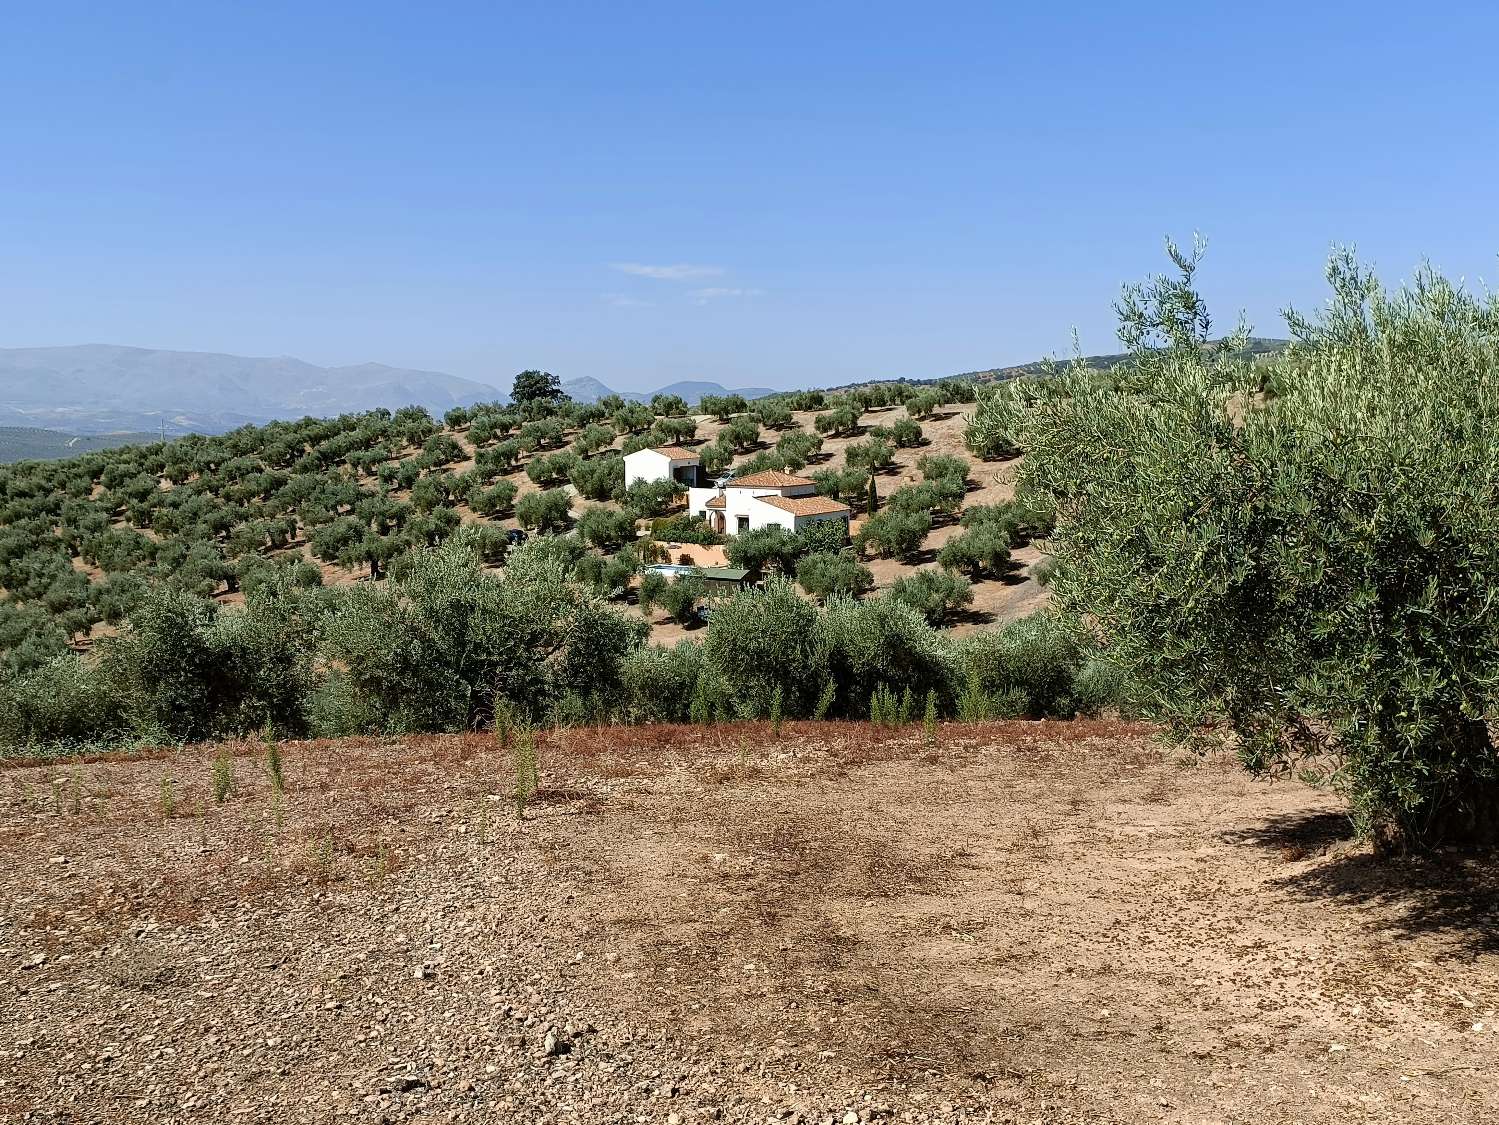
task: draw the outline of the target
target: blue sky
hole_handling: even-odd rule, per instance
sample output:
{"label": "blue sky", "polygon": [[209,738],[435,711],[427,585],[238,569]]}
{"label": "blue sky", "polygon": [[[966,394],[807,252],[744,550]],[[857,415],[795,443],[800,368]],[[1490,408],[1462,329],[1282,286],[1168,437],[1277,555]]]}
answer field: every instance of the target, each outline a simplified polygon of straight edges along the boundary
{"label": "blue sky", "polygon": [[529,365],[638,390],[686,377],[774,387],[950,373],[1067,350],[1074,325],[1087,352],[1115,350],[1111,304],[1121,283],[1162,267],[1161,236],[1210,236],[1203,286],[1225,326],[1242,306],[1262,335],[1279,333],[1278,308],[1321,300],[1320,269],[1332,242],[1353,242],[1393,282],[1424,257],[1473,283],[1499,275],[1499,89],[1494,58],[1499,18],[1488,5],[679,3],[537,4],[8,4],[0,53],[0,347],[104,342],[434,368],[503,385]]}

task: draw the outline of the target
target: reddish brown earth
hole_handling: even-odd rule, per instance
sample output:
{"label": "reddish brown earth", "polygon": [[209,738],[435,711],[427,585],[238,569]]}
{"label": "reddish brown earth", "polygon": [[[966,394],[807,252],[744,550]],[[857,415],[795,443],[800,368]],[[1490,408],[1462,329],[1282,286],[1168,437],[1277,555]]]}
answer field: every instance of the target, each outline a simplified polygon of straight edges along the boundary
{"label": "reddish brown earth", "polygon": [[1297,784],[1252,783],[1226,761],[1181,764],[1130,725],[1081,721],[944,727],[930,746],[918,730],[878,733],[861,724],[653,728],[563,732],[543,739],[539,798],[516,820],[510,760],[487,735],[285,744],[286,795],[273,797],[259,746],[235,747],[233,793],[220,805],[210,795],[212,747],[75,765],[11,765],[0,771],[1,1118],[82,1122],[414,1120],[547,1122],[860,1121],[1279,1123],[1482,1122],[1499,1113],[1499,879],[1492,864],[1456,855],[1379,862],[1349,838],[1335,799]]}

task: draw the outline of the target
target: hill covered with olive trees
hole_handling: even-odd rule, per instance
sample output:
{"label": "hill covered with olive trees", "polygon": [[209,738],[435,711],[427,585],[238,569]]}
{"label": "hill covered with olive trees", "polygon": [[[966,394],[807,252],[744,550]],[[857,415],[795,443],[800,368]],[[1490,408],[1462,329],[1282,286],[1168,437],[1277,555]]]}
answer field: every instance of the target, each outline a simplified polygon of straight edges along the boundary
{"label": "hill covered with olive trees", "polygon": [[[646,405],[612,397],[588,404],[568,401],[552,381],[540,397],[452,408],[439,419],[418,406],[283,422],[6,467],[0,474],[0,648],[7,679],[0,717],[13,738],[44,739],[48,730],[86,739],[93,720],[54,722],[35,708],[80,693],[112,719],[130,715],[144,683],[172,679],[130,647],[146,636],[196,635],[209,652],[239,643],[246,628],[273,646],[242,661],[296,665],[285,646],[305,643],[309,685],[356,659],[327,638],[390,591],[412,605],[431,553],[451,545],[473,584],[557,581],[554,604],[593,605],[637,643],[658,648],[702,641],[728,596],[690,572],[672,582],[646,569],[654,562],[744,568],[753,582],[784,581],[814,616],[837,603],[889,605],[942,651],[934,705],[953,712],[965,688],[950,641],[1025,615],[1045,599],[1041,546],[1050,517],[1015,503],[1007,463],[974,461],[963,448],[972,386],[959,381],[926,389],[877,384],[845,395],[804,392],[748,402],[741,396],[705,396],[695,414],[679,396],[659,395]],[[707,472],[778,470],[805,475],[855,512],[848,538],[767,529],[727,539],[684,514],[682,488],[669,482],[624,484],[623,457],[635,449],[669,444],[693,447]],[[184,727],[201,736],[270,721],[303,729],[360,729],[346,707],[332,727],[313,724],[302,685],[294,693]],[[555,691],[595,715],[625,706],[588,666]],[[969,693],[968,710],[1026,711],[1030,697],[992,685],[1002,698]],[[224,686],[200,684],[171,707],[182,713],[214,711]],[[731,703],[695,672],[682,701],[702,694],[704,707],[769,706],[769,700]],[[464,725],[473,714],[396,718],[377,707],[369,723]],[[837,698],[838,709],[866,713],[878,679]],[[431,638],[433,667],[445,662]],[[104,676],[110,691],[92,695]]]}

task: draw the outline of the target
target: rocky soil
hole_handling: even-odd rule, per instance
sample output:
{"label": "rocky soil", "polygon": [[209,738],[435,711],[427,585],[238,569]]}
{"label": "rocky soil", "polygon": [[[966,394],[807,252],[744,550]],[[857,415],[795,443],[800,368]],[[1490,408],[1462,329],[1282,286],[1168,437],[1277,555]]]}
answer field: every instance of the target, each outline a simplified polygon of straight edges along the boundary
{"label": "rocky soil", "polygon": [[853,724],[612,729],[560,733],[541,746],[542,792],[517,819],[509,758],[488,735],[284,744],[285,792],[275,793],[259,745],[231,746],[232,792],[214,801],[212,746],[124,759],[0,768],[0,1118],[53,1121],[928,1122],[1479,1122],[1499,1114],[1499,882],[1493,864],[1457,855],[1378,862],[1349,838],[1335,800],[1296,784],[1259,785],[1224,763],[1181,764],[1128,725],[1082,722],[945,727],[935,740]]}

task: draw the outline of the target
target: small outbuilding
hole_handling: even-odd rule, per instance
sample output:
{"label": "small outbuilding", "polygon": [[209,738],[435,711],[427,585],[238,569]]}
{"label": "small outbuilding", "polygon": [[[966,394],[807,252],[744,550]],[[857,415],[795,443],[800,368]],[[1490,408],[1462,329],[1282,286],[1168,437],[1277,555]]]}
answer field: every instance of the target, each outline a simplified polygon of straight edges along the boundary
{"label": "small outbuilding", "polygon": [[624,456],[625,484],[627,488],[638,481],[654,482],[674,479],[685,487],[693,487],[699,483],[700,469],[700,458],[696,452],[676,445],[642,449]]}

